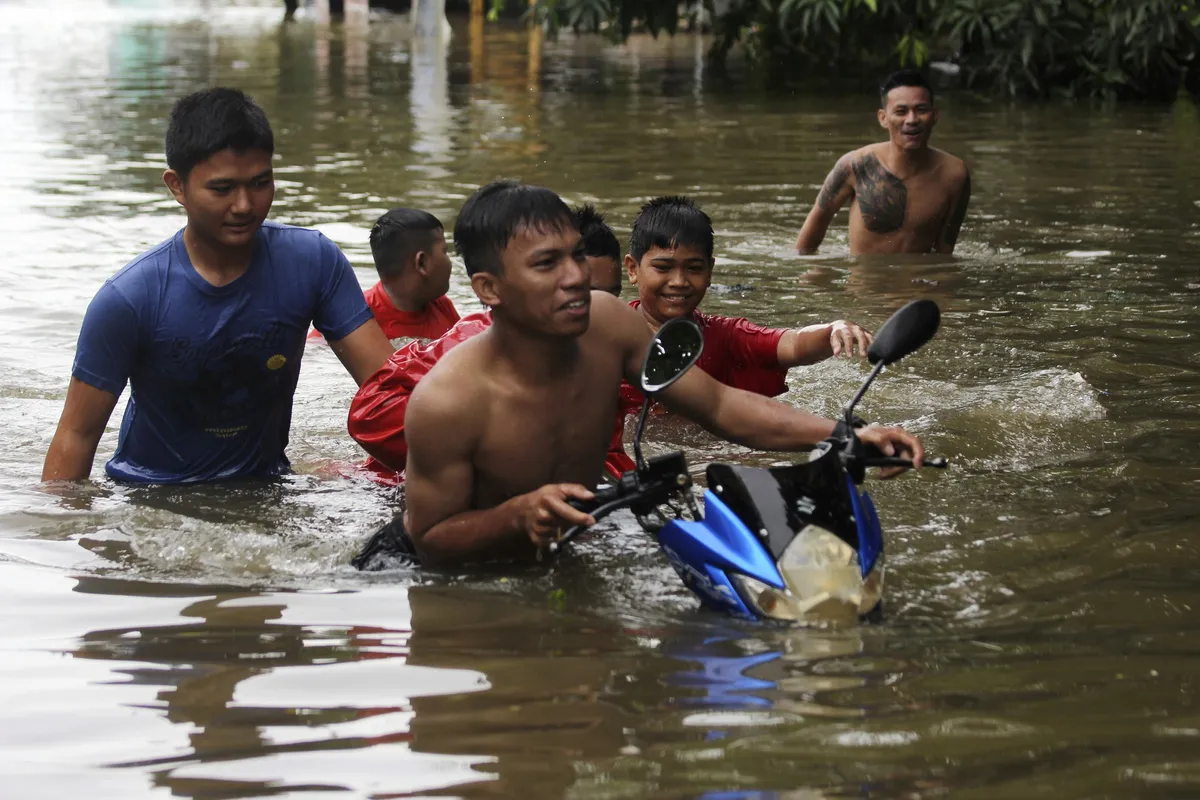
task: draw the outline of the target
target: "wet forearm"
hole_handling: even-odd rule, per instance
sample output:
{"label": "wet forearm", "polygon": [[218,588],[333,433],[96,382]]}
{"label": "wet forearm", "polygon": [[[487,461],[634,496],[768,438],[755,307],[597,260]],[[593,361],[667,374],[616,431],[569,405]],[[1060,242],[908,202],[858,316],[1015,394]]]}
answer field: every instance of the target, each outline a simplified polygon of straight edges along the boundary
{"label": "wet forearm", "polygon": [[432,566],[454,566],[462,564],[527,556],[534,552],[529,536],[521,529],[515,508],[514,499],[490,509],[462,512],[437,523],[422,534],[413,537],[416,548],[423,563]]}
{"label": "wet forearm", "polygon": [[793,367],[814,364],[833,356],[831,340],[833,324],[829,324],[813,325],[789,331],[780,339],[779,354],[780,366],[786,369]]}
{"label": "wet forearm", "polygon": [[831,435],[835,425],[834,421],[817,416],[772,399],[750,392],[730,389],[718,407],[710,431],[732,442],[758,450],[777,451],[793,451],[807,449]]}
{"label": "wet forearm", "polygon": [[804,255],[815,254],[823,240],[829,223],[821,218],[820,212],[814,211],[806,220],[800,231],[795,245],[798,253]]}
{"label": "wet forearm", "polygon": [[42,481],[65,480],[85,480],[90,476],[99,437],[93,437],[73,431],[60,428],[56,433],[47,452],[43,468]]}

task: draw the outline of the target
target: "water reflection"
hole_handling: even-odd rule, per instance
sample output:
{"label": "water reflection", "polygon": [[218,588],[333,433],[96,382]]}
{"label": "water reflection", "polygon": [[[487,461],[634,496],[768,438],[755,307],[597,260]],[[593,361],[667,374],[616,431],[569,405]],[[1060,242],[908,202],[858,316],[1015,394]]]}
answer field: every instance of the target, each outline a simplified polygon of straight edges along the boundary
{"label": "water reflection", "polygon": [[452,176],[448,168],[452,161],[454,145],[451,133],[460,123],[450,106],[448,75],[448,43],[439,35],[416,35],[411,40],[412,87],[410,93],[411,101],[410,112],[414,127],[413,136],[411,169],[419,171],[429,180],[446,180]]}

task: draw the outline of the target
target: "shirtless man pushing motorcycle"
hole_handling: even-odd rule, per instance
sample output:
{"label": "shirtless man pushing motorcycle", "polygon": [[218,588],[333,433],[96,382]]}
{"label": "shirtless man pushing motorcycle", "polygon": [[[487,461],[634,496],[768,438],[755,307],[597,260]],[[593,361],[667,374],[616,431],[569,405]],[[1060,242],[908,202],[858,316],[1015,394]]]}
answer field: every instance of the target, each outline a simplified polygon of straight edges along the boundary
{"label": "shirtless man pushing motorcycle", "polygon": [[[611,295],[591,291],[575,216],[556,194],[543,188],[499,180],[480,189],[464,203],[453,234],[478,299],[491,309],[495,321],[488,330],[450,351],[415,388],[407,412],[408,465],[404,523],[417,557],[425,564],[438,566],[533,555],[569,526],[594,524],[593,517],[568,505],[569,499],[588,500],[601,477],[622,377],[636,385],[651,333],[638,312]],[[802,451],[830,436],[836,423],[761,395],[730,388],[695,368],[659,396],[665,404],[722,438],[759,450]],[[858,431],[859,438],[889,455],[909,456],[918,468],[924,453],[919,439],[899,428],[872,425]]]}

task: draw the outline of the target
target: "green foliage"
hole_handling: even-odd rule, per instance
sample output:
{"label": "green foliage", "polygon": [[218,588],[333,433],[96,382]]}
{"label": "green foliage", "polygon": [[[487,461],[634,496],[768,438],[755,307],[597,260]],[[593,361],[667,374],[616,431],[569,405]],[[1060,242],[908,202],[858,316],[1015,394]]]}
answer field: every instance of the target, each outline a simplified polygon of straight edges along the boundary
{"label": "green foliage", "polygon": [[[991,88],[1013,96],[1106,95],[1129,98],[1171,99],[1185,79],[1190,86],[1200,82],[1200,2],[1196,0],[857,0],[702,0],[715,38],[710,57],[720,61],[736,45],[741,45],[752,59],[793,75],[810,69],[849,75],[875,74],[896,66],[926,66],[933,60],[951,60],[958,64],[968,85]],[[677,4],[676,0],[537,0],[527,16],[552,31],[562,28],[588,32],[604,31],[620,40],[636,30],[675,33],[682,18],[696,20],[701,6]],[[492,0],[494,12],[505,0]]]}

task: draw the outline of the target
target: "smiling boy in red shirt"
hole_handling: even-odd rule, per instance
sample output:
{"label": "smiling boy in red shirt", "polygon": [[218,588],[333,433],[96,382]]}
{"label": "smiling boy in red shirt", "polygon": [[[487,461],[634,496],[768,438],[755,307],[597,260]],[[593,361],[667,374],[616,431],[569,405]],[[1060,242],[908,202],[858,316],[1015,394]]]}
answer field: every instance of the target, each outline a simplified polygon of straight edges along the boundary
{"label": "smiling boy in red shirt", "polygon": [[[702,328],[705,346],[697,366],[726,385],[768,396],[782,395],[787,389],[786,374],[793,367],[812,364],[839,355],[865,357],[873,335],[853,322],[842,320],[795,329],[763,327],[745,319],[705,314],[697,310],[711,283],[714,264],[714,236],[710,218],[687,197],[662,196],[644,205],[632,226],[629,249],[624,261],[631,283],[637,288],[639,299],[630,304],[641,311],[651,330],[676,317],[689,317]],[[621,410],[626,414],[635,413],[643,400],[640,391],[623,383]]]}

